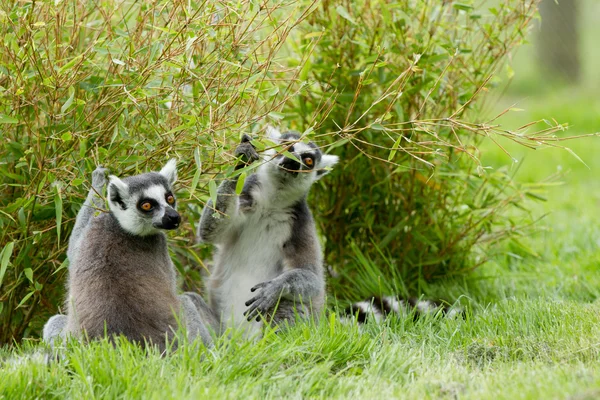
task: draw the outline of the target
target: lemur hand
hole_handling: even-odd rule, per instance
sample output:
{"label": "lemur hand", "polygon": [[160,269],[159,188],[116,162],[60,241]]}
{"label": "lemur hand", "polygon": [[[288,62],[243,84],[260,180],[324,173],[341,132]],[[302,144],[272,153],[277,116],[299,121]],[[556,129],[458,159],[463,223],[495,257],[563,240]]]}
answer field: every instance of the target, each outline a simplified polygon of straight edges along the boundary
{"label": "lemur hand", "polygon": [[260,158],[255,148],[251,143],[251,139],[248,135],[244,134],[241,140],[241,142],[235,150],[234,154],[240,161],[236,167],[238,169],[248,165],[249,165]]}
{"label": "lemur hand", "polygon": [[280,299],[282,290],[281,284],[275,280],[270,280],[272,281],[262,282],[250,289],[252,293],[260,289],[260,291],[257,295],[246,302],[245,305],[249,308],[243,313],[249,322],[253,319],[260,321],[261,316],[265,316],[273,311]]}
{"label": "lemur hand", "polygon": [[101,190],[106,184],[107,180],[106,176],[108,172],[108,169],[103,167],[100,164],[92,173],[92,187],[97,190]]}

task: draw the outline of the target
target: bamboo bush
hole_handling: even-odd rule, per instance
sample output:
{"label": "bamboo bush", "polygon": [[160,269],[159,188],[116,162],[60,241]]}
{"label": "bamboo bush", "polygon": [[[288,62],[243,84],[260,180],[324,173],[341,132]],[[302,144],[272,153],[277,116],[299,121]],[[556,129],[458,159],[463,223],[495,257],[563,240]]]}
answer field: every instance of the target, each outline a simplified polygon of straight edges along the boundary
{"label": "bamboo bush", "polygon": [[510,218],[507,208],[521,205],[527,193],[502,171],[486,171],[478,160],[478,143],[501,135],[531,147],[556,144],[555,125],[544,131],[507,131],[489,121],[479,121],[476,114],[480,96],[495,84],[494,73],[512,49],[522,41],[535,10],[535,1],[508,0],[494,9],[480,9],[471,4],[434,0],[370,1],[364,0],[308,1],[206,0],[202,1],[68,0],[25,2],[10,0],[0,3],[0,219],[0,343],[39,334],[44,321],[60,307],[64,293],[66,243],[77,212],[89,188],[90,173],[99,163],[124,176],[158,168],[170,157],[179,157],[178,204],[187,222],[171,239],[174,259],[189,288],[197,289],[211,248],[193,244],[194,228],[202,207],[221,176],[231,175],[232,152],[242,132],[254,134],[261,149],[260,135],[267,123],[300,131],[343,159],[341,164],[310,197],[324,238],[327,261],[343,276],[330,280],[337,295],[349,297],[378,285],[374,282],[349,288],[348,281],[362,275],[366,261],[379,267],[375,275],[416,292],[420,281],[463,274],[476,267],[504,239],[517,240],[524,227]]}

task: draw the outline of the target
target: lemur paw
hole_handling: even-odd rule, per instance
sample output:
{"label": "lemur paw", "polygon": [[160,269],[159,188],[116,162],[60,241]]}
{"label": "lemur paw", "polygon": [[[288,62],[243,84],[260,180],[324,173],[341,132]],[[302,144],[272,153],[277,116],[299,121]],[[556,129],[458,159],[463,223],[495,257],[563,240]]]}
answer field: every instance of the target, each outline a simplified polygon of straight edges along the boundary
{"label": "lemur paw", "polygon": [[101,189],[102,188],[106,185],[107,181],[106,174],[107,176],[108,170],[109,169],[102,167],[100,164],[92,173],[92,186],[97,189]]}
{"label": "lemur paw", "polygon": [[280,299],[282,290],[281,286],[272,280],[271,281],[263,282],[251,288],[251,292],[261,289],[257,295],[246,302],[245,304],[248,308],[244,313],[244,315],[248,321],[255,319],[260,322],[261,317],[271,313],[277,305]]}
{"label": "lemur paw", "polygon": [[255,161],[259,159],[259,156],[255,148],[251,143],[251,139],[248,135],[244,134],[241,140],[241,142],[236,149],[234,153],[235,156],[241,159],[241,166],[248,165]]}

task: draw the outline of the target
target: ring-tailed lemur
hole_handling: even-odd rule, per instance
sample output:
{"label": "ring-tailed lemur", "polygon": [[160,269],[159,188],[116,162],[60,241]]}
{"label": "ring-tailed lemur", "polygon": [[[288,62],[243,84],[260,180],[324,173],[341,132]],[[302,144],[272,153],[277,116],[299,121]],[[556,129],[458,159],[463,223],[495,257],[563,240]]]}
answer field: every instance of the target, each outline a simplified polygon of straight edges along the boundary
{"label": "ring-tailed lemur", "polygon": [[457,305],[449,305],[430,300],[423,300],[411,297],[389,296],[373,296],[369,299],[354,303],[343,310],[341,317],[341,321],[346,321],[350,318],[361,324],[373,319],[377,323],[381,322],[390,315],[397,315],[404,316],[412,314],[414,319],[418,319],[421,315],[430,314],[441,312],[448,318],[454,318],[463,314],[463,310]]}
{"label": "ring-tailed lemur", "polygon": [[70,239],[67,253],[69,261],[68,297],[66,303],[67,315],[53,315],[44,327],[43,339],[52,345],[57,337],[68,336],[96,338],[106,335],[123,335],[129,339],[144,344],[145,340],[164,350],[167,339],[173,338],[179,322],[186,328],[189,340],[199,336],[206,345],[211,344],[212,340],[206,325],[216,321],[200,296],[194,293],[177,294],[175,270],[169,255],[166,236],[163,231],[177,228],[182,220],[176,210],[176,200],[171,188],[177,178],[176,161],[171,159],[160,172],[152,172],[120,179],[110,175],[108,186],[108,196],[110,212],[94,216],[96,210],[104,207],[100,194],[106,184],[105,169],[100,167],[92,173],[92,187],[78,215]]}
{"label": "ring-tailed lemur", "polygon": [[[221,330],[233,326],[243,328],[247,337],[261,331],[261,316],[276,323],[286,320],[291,322],[295,316],[318,315],[324,306],[325,284],[321,249],[312,215],[308,207],[306,199],[312,184],[327,173],[338,160],[337,156],[323,154],[314,143],[303,143],[298,132],[282,133],[268,126],[267,132],[272,141],[285,145],[294,158],[287,157],[271,149],[264,152],[262,164],[258,167],[257,172],[247,177],[240,195],[236,195],[237,177],[225,180],[218,188],[216,202],[208,201],[203,211],[197,234],[199,241],[212,243],[217,247],[212,272],[207,283],[210,304],[221,323]],[[244,135],[234,154],[242,159],[238,169],[260,159],[248,136]]]}

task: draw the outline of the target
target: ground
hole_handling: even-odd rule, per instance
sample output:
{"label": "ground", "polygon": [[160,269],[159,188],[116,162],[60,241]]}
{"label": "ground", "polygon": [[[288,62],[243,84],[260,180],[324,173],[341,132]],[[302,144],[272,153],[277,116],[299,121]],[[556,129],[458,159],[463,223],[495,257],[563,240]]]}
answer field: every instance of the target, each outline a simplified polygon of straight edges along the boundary
{"label": "ground", "polygon": [[[123,342],[115,348],[104,342],[85,346],[73,344],[62,360],[46,367],[37,342],[24,343],[16,350],[0,349],[0,358],[10,360],[0,367],[0,399],[69,397],[74,398],[296,398],[402,398],[523,399],[552,398],[589,399],[600,398],[600,187],[600,136],[566,143],[588,166],[566,151],[557,149],[532,151],[508,145],[512,156],[520,161],[515,164],[491,143],[484,146],[483,159],[485,164],[497,168],[509,165],[521,182],[536,182],[558,172],[563,175],[547,188],[544,202],[535,204],[535,215],[544,215],[539,232],[524,241],[537,256],[508,251],[495,258],[461,281],[444,288],[448,292],[469,293],[466,319],[448,320],[440,316],[423,318],[415,322],[410,317],[394,319],[383,325],[369,325],[363,330],[340,324],[333,314],[316,325],[303,325],[284,333],[268,333],[261,341],[223,340],[212,351],[193,344],[163,358],[156,354],[146,356],[136,347]],[[565,88],[524,96],[517,88],[494,107],[499,108],[514,101],[527,111],[509,114],[500,122],[511,127],[532,119],[553,117],[560,121],[570,121],[574,125],[569,134],[590,133],[600,131],[600,99],[589,86],[599,84],[595,81],[580,89]],[[529,93],[532,86],[521,78],[521,88]],[[544,82],[533,85],[539,89]]]}

